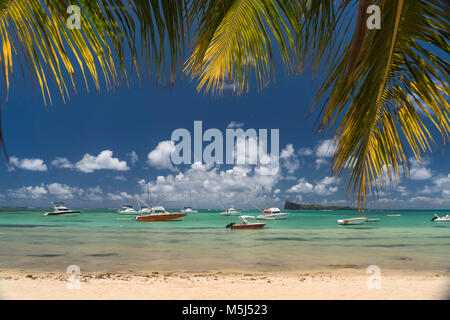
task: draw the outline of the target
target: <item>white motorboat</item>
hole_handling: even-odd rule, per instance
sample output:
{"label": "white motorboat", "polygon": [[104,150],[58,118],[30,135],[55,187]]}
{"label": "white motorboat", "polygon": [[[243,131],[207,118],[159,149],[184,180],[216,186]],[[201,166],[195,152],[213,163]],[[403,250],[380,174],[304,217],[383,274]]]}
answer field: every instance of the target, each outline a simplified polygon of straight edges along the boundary
{"label": "white motorboat", "polygon": [[118,210],[118,214],[121,215],[140,215],[142,211],[134,209],[134,207],[130,205],[124,205],[123,204],[122,209]]}
{"label": "white motorboat", "polygon": [[359,218],[355,218],[341,219],[337,220],[340,225],[358,225],[366,223],[368,220],[368,218],[364,217],[357,217]]}
{"label": "white motorboat", "polygon": [[400,214],[389,214],[386,216],[391,217],[397,217],[402,215]]}
{"label": "white motorboat", "polygon": [[446,216],[442,217],[440,217],[436,214],[434,214],[434,216],[431,221],[434,222],[450,222],[450,215],[447,214]]}
{"label": "white motorboat", "polygon": [[42,215],[47,216],[66,215],[77,215],[81,213],[81,211],[77,210],[69,210],[66,206],[65,208],[64,203],[60,202],[56,202],[55,204],[54,202],[53,211],[51,212],[47,212]]}
{"label": "white motorboat", "polygon": [[198,210],[192,209],[192,207],[185,207],[181,210],[179,211],[182,213],[198,213]]}
{"label": "white motorboat", "polygon": [[223,212],[220,212],[220,215],[225,216],[231,216],[240,215],[241,213],[241,212],[236,210],[232,207],[227,209]]}
{"label": "white motorboat", "polygon": [[268,220],[273,220],[284,219],[288,218],[289,214],[290,213],[285,213],[281,212],[279,208],[268,208],[263,211],[263,214],[256,217],[257,219]]}

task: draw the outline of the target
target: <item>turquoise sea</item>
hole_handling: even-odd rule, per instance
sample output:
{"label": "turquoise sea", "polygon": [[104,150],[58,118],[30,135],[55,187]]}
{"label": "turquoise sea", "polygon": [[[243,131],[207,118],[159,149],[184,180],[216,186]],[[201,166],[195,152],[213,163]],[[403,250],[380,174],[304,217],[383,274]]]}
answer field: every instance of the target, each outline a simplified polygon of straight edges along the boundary
{"label": "turquoise sea", "polygon": [[[64,272],[69,265],[78,265],[82,271],[177,271],[247,270],[258,271],[277,271],[327,269],[340,267],[365,268],[370,265],[377,265],[381,268],[417,270],[441,270],[446,271],[450,269],[450,224],[429,222],[435,212],[442,216],[449,211],[367,211],[366,216],[380,218],[381,222],[355,226],[339,226],[336,219],[359,216],[357,212],[347,211],[293,211],[287,220],[267,221],[266,228],[259,230],[232,230],[224,228],[230,221],[237,221],[237,217],[220,216],[217,210],[205,211],[190,215],[179,221],[153,222],[136,222],[133,217],[118,216],[116,210],[82,209],[83,213],[77,216],[42,216],[47,209],[0,209],[0,270],[35,271]],[[260,211],[250,210],[243,213],[256,216]],[[387,217],[393,213],[402,215],[398,217]]]}

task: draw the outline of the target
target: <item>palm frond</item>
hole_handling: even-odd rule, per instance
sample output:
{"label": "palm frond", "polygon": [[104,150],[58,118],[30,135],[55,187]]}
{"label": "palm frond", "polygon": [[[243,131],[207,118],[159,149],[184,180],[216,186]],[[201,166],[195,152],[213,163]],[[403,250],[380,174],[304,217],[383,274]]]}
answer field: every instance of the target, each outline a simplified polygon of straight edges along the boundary
{"label": "palm frond", "polygon": [[[359,207],[366,205],[366,194],[383,187],[383,182],[399,175],[402,167],[408,171],[406,144],[410,147],[416,158],[420,160],[423,152],[430,150],[433,142],[427,123],[432,124],[441,134],[444,144],[449,140],[449,105],[447,101],[449,90],[448,78],[449,66],[445,58],[449,54],[448,35],[448,9],[445,1],[434,0],[422,1],[394,1],[384,0],[379,2],[383,15],[383,24],[381,29],[367,31],[366,39],[353,72],[348,74],[347,69],[351,53],[349,42],[338,61],[328,66],[330,71],[326,80],[319,91],[317,98],[323,106],[323,117],[321,123],[321,128],[329,127],[339,120],[339,124],[335,138],[338,145],[333,161],[333,169],[337,175],[346,170],[346,181],[350,191],[357,193]],[[418,114],[419,109],[424,111],[424,119]]]}
{"label": "palm frond", "polygon": [[[290,30],[280,12],[279,8],[289,8],[277,6],[274,1],[262,0],[223,0],[211,1],[203,1],[204,9],[199,22],[199,30],[196,36],[194,52],[188,60],[185,69],[193,77],[199,77],[198,90],[210,91],[214,93],[222,93],[224,88],[228,84],[232,85],[234,92],[240,93],[249,88],[249,79],[254,76],[259,88],[264,87],[268,81],[274,78],[274,71],[272,41],[271,36],[277,40],[285,67],[290,68],[290,49],[294,43]],[[283,14],[289,14],[288,10]]]}
{"label": "palm frond", "polygon": [[[127,81],[135,73],[140,80],[145,70],[150,74],[156,73],[158,82],[165,81],[166,68],[170,68],[170,82],[174,82],[180,61],[187,31],[185,14],[187,10],[186,0],[143,1],[137,0],[78,0],[74,1],[60,0],[0,0],[0,33],[2,44],[0,56],[4,85],[3,101],[7,101],[15,71],[19,68],[25,81],[29,81],[40,89],[45,104],[51,103],[55,87],[64,102],[69,99],[72,91],[77,91],[76,72],[80,73],[87,91],[93,85],[98,92],[103,85],[106,90],[113,90],[123,84],[123,78]],[[69,29],[66,24],[69,17],[68,6],[77,5],[81,10],[81,29]],[[129,68],[125,66],[125,58],[132,60]],[[166,65],[165,61],[170,56],[170,64]]]}

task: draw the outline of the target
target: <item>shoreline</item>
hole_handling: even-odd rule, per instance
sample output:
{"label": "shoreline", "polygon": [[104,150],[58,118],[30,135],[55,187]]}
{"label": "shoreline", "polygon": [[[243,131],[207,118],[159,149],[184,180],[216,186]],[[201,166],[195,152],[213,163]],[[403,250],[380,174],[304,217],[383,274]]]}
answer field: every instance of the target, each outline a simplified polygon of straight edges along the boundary
{"label": "shoreline", "polygon": [[238,300],[287,299],[301,300],[307,299],[450,299],[450,271],[381,270],[380,289],[369,289],[367,281],[371,275],[364,269],[344,268],[308,271],[303,270],[278,272],[230,271],[186,271],[92,272],[80,273],[80,289],[68,289],[66,281],[72,275],[60,272],[49,272],[4,270],[0,270],[0,299],[62,299],[87,300],[108,299],[193,300],[200,299],[211,300],[234,299]]}

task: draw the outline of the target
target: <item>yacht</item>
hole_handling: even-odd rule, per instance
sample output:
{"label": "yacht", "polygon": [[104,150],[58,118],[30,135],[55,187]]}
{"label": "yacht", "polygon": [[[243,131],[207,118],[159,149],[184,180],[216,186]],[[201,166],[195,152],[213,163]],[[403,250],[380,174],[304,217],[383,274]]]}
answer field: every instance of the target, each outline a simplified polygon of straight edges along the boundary
{"label": "yacht", "polygon": [[256,217],[258,219],[269,220],[273,220],[284,219],[288,218],[289,214],[290,213],[282,213],[279,208],[268,208],[263,211],[263,214]]}
{"label": "yacht", "polygon": [[69,210],[66,206],[65,208],[64,203],[60,202],[56,202],[55,204],[54,202],[53,211],[51,212],[47,212],[42,215],[46,216],[63,215],[77,215],[81,213],[81,211],[75,210]]}
{"label": "yacht", "polygon": [[142,213],[138,216],[136,218],[137,221],[162,221],[171,220],[183,217],[187,215],[187,213],[170,213],[165,210],[162,206],[158,206],[150,209],[145,213],[147,214],[142,214]]}
{"label": "yacht", "polygon": [[232,207],[228,209],[227,208],[224,212],[220,212],[220,215],[225,216],[231,216],[240,215],[241,213],[241,212],[236,210]]}
{"label": "yacht", "polygon": [[142,213],[138,210],[134,209],[134,207],[130,205],[123,205],[121,209],[119,211],[118,209],[118,214],[121,215],[138,215]]}

